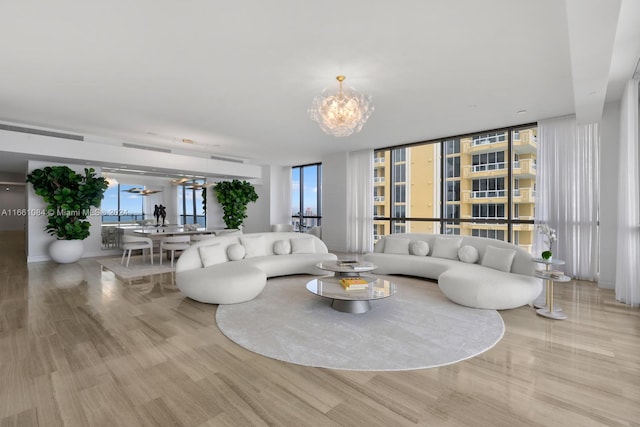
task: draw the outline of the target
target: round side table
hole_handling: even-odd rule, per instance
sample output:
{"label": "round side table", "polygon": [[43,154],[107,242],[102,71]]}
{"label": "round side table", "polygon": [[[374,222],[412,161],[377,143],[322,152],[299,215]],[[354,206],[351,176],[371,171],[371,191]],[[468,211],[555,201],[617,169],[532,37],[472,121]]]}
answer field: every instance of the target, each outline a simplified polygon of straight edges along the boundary
{"label": "round side table", "polygon": [[552,266],[557,266],[564,265],[566,261],[555,259],[551,259],[533,258],[533,262],[545,265],[545,271],[536,270],[535,276],[545,280],[545,299],[544,304],[538,299],[532,304],[536,309],[537,314],[544,317],[557,320],[566,320],[568,317],[559,306],[554,305],[554,282],[568,282],[572,279],[566,275],[556,276],[552,276],[550,272]]}

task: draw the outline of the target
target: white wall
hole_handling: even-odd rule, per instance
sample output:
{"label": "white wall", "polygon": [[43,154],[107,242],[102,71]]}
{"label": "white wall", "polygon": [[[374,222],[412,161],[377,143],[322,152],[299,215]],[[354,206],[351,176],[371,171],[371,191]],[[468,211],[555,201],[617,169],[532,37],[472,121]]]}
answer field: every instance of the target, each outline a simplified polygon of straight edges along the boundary
{"label": "white wall", "polygon": [[223,213],[222,206],[218,203],[217,199],[213,190],[213,186],[207,188],[207,205],[206,218],[207,228],[212,229],[224,229],[226,226],[223,220]]}
{"label": "white wall", "polygon": [[26,212],[25,177],[23,174],[0,173],[0,181],[6,183],[0,186],[0,231],[10,231],[25,230],[26,226]]}
{"label": "white wall", "polygon": [[243,224],[243,233],[253,233],[270,231],[270,207],[272,203],[270,181],[271,183],[271,170],[270,166],[264,165],[261,172],[262,179],[258,181],[251,181],[254,186],[255,190],[258,195],[258,200],[253,203],[249,203],[247,207],[247,217]]}
{"label": "white wall", "polygon": [[600,184],[600,210],[599,214],[600,250],[600,269],[598,287],[614,289],[615,283],[615,276],[617,245],[617,223],[618,183],[620,106],[619,101],[605,104],[600,128],[601,132],[600,167],[601,171]]}
{"label": "white wall", "polygon": [[[45,229],[47,222],[47,216],[41,213],[46,209],[46,205],[42,198],[36,195],[31,184],[27,184],[27,200],[26,207],[30,215],[27,216],[27,263],[51,260],[48,254],[48,247],[56,238],[47,233]],[[87,220],[91,223],[90,232],[90,236],[83,241],[84,247],[84,253],[83,257],[91,257],[103,255],[101,248],[101,215],[92,215]],[[80,173],[84,172],[85,165],[78,165],[36,161],[28,161],[27,174],[39,168],[56,165],[67,166],[73,170]],[[101,174],[101,168],[95,168],[97,175]]]}
{"label": "white wall", "polygon": [[244,232],[249,233],[270,231],[272,224],[291,223],[290,202],[290,184],[291,178],[290,167],[273,165],[265,165],[262,169],[262,179],[258,181],[253,181],[255,189],[259,196],[257,202],[248,204],[247,214],[248,216],[244,224]]}
{"label": "white wall", "polygon": [[[269,166],[270,194],[271,201],[270,212],[270,224],[286,224],[291,223],[291,173],[291,167],[275,166]],[[263,177],[265,173],[263,170]]]}
{"label": "white wall", "polygon": [[348,153],[344,152],[326,156],[322,162],[322,174],[323,178],[322,187],[322,238],[330,251],[341,252],[347,252],[347,244],[346,240],[347,230],[347,216],[346,212],[347,198],[346,184],[347,180],[347,175]]}
{"label": "white wall", "polygon": [[268,185],[255,183],[254,187],[259,197],[255,203],[249,203],[247,207],[247,217],[244,222],[243,227],[243,233],[253,233],[270,231],[270,220],[269,216],[270,202],[270,189]]}

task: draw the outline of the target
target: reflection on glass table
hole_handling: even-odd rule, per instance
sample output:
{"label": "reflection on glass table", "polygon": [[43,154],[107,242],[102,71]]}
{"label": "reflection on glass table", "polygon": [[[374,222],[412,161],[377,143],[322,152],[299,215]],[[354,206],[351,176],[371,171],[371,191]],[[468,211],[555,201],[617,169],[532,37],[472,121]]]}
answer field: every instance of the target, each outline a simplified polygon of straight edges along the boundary
{"label": "reflection on glass table", "polygon": [[341,276],[328,276],[311,280],[306,285],[306,289],[313,294],[326,298],[332,299],[332,308],[338,311],[349,313],[358,314],[365,313],[371,309],[369,301],[374,300],[383,299],[394,295],[397,290],[395,283],[385,279],[375,278],[367,276],[359,276],[367,282],[366,288],[350,290],[345,290],[340,282]]}

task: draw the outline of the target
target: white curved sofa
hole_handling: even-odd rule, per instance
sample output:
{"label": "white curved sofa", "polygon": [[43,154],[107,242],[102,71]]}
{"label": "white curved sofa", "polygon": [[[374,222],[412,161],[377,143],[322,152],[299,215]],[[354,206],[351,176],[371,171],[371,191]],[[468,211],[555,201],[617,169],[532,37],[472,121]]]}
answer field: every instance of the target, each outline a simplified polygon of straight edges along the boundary
{"label": "white curved sofa", "polygon": [[[377,265],[376,274],[398,274],[421,277],[436,280],[441,291],[452,301],[468,307],[499,310],[519,307],[530,303],[542,293],[542,280],[534,277],[535,267],[530,254],[521,248],[509,243],[491,239],[467,236],[452,236],[414,233],[386,235],[376,243],[373,253],[366,254],[363,259]],[[458,241],[459,247],[468,246],[476,249],[478,258],[475,263],[463,262],[458,257],[459,250],[453,251]],[[420,253],[424,246],[416,241],[424,241],[429,245],[428,256],[415,255],[413,249]],[[466,249],[461,255],[473,254],[474,249]],[[405,244],[408,239],[409,243],[405,253]],[[438,253],[433,253],[439,245]]]}
{"label": "white curved sofa", "polygon": [[327,273],[315,266],[318,262],[338,259],[336,255],[329,253],[325,244],[315,236],[293,232],[269,232],[222,236],[198,242],[183,252],[177,262],[175,279],[177,287],[187,296],[200,302],[216,304],[229,304],[247,301],[256,297],[264,288],[268,277],[298,274],[322,275]]}

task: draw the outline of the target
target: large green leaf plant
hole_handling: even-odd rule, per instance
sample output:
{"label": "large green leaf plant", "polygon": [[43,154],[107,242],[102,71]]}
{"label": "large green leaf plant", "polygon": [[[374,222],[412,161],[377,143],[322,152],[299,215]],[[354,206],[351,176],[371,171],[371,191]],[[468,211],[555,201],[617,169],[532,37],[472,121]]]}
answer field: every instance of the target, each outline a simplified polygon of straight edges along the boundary
{"label": "large green leaf plant", "polygon": [[85,240],[90,234],[90,222],[85,219],[92,213],[91,207],[99,207],[108,187],[107,181],[102,177],[97,176],[93,168],[84,168],[84,175],[77,173],[66,166],[52,166],[33,170],[27,177],[27,182],[32,184],[37,195],[41,196],[47,205],[45,213],[49,219],[45,229],[48,233],[55,236],[60,240]]}
{"label": "large green leaf plant", "polygon": [[217,199],[223,209],[223,219],[228,229],[235,229],[240,228],[247,216],[247,206],[250,202],[254,202],[258,200],[258,195],[250,182],[235,179],[231,181],[225,181],[217,183],[213,188]]}

